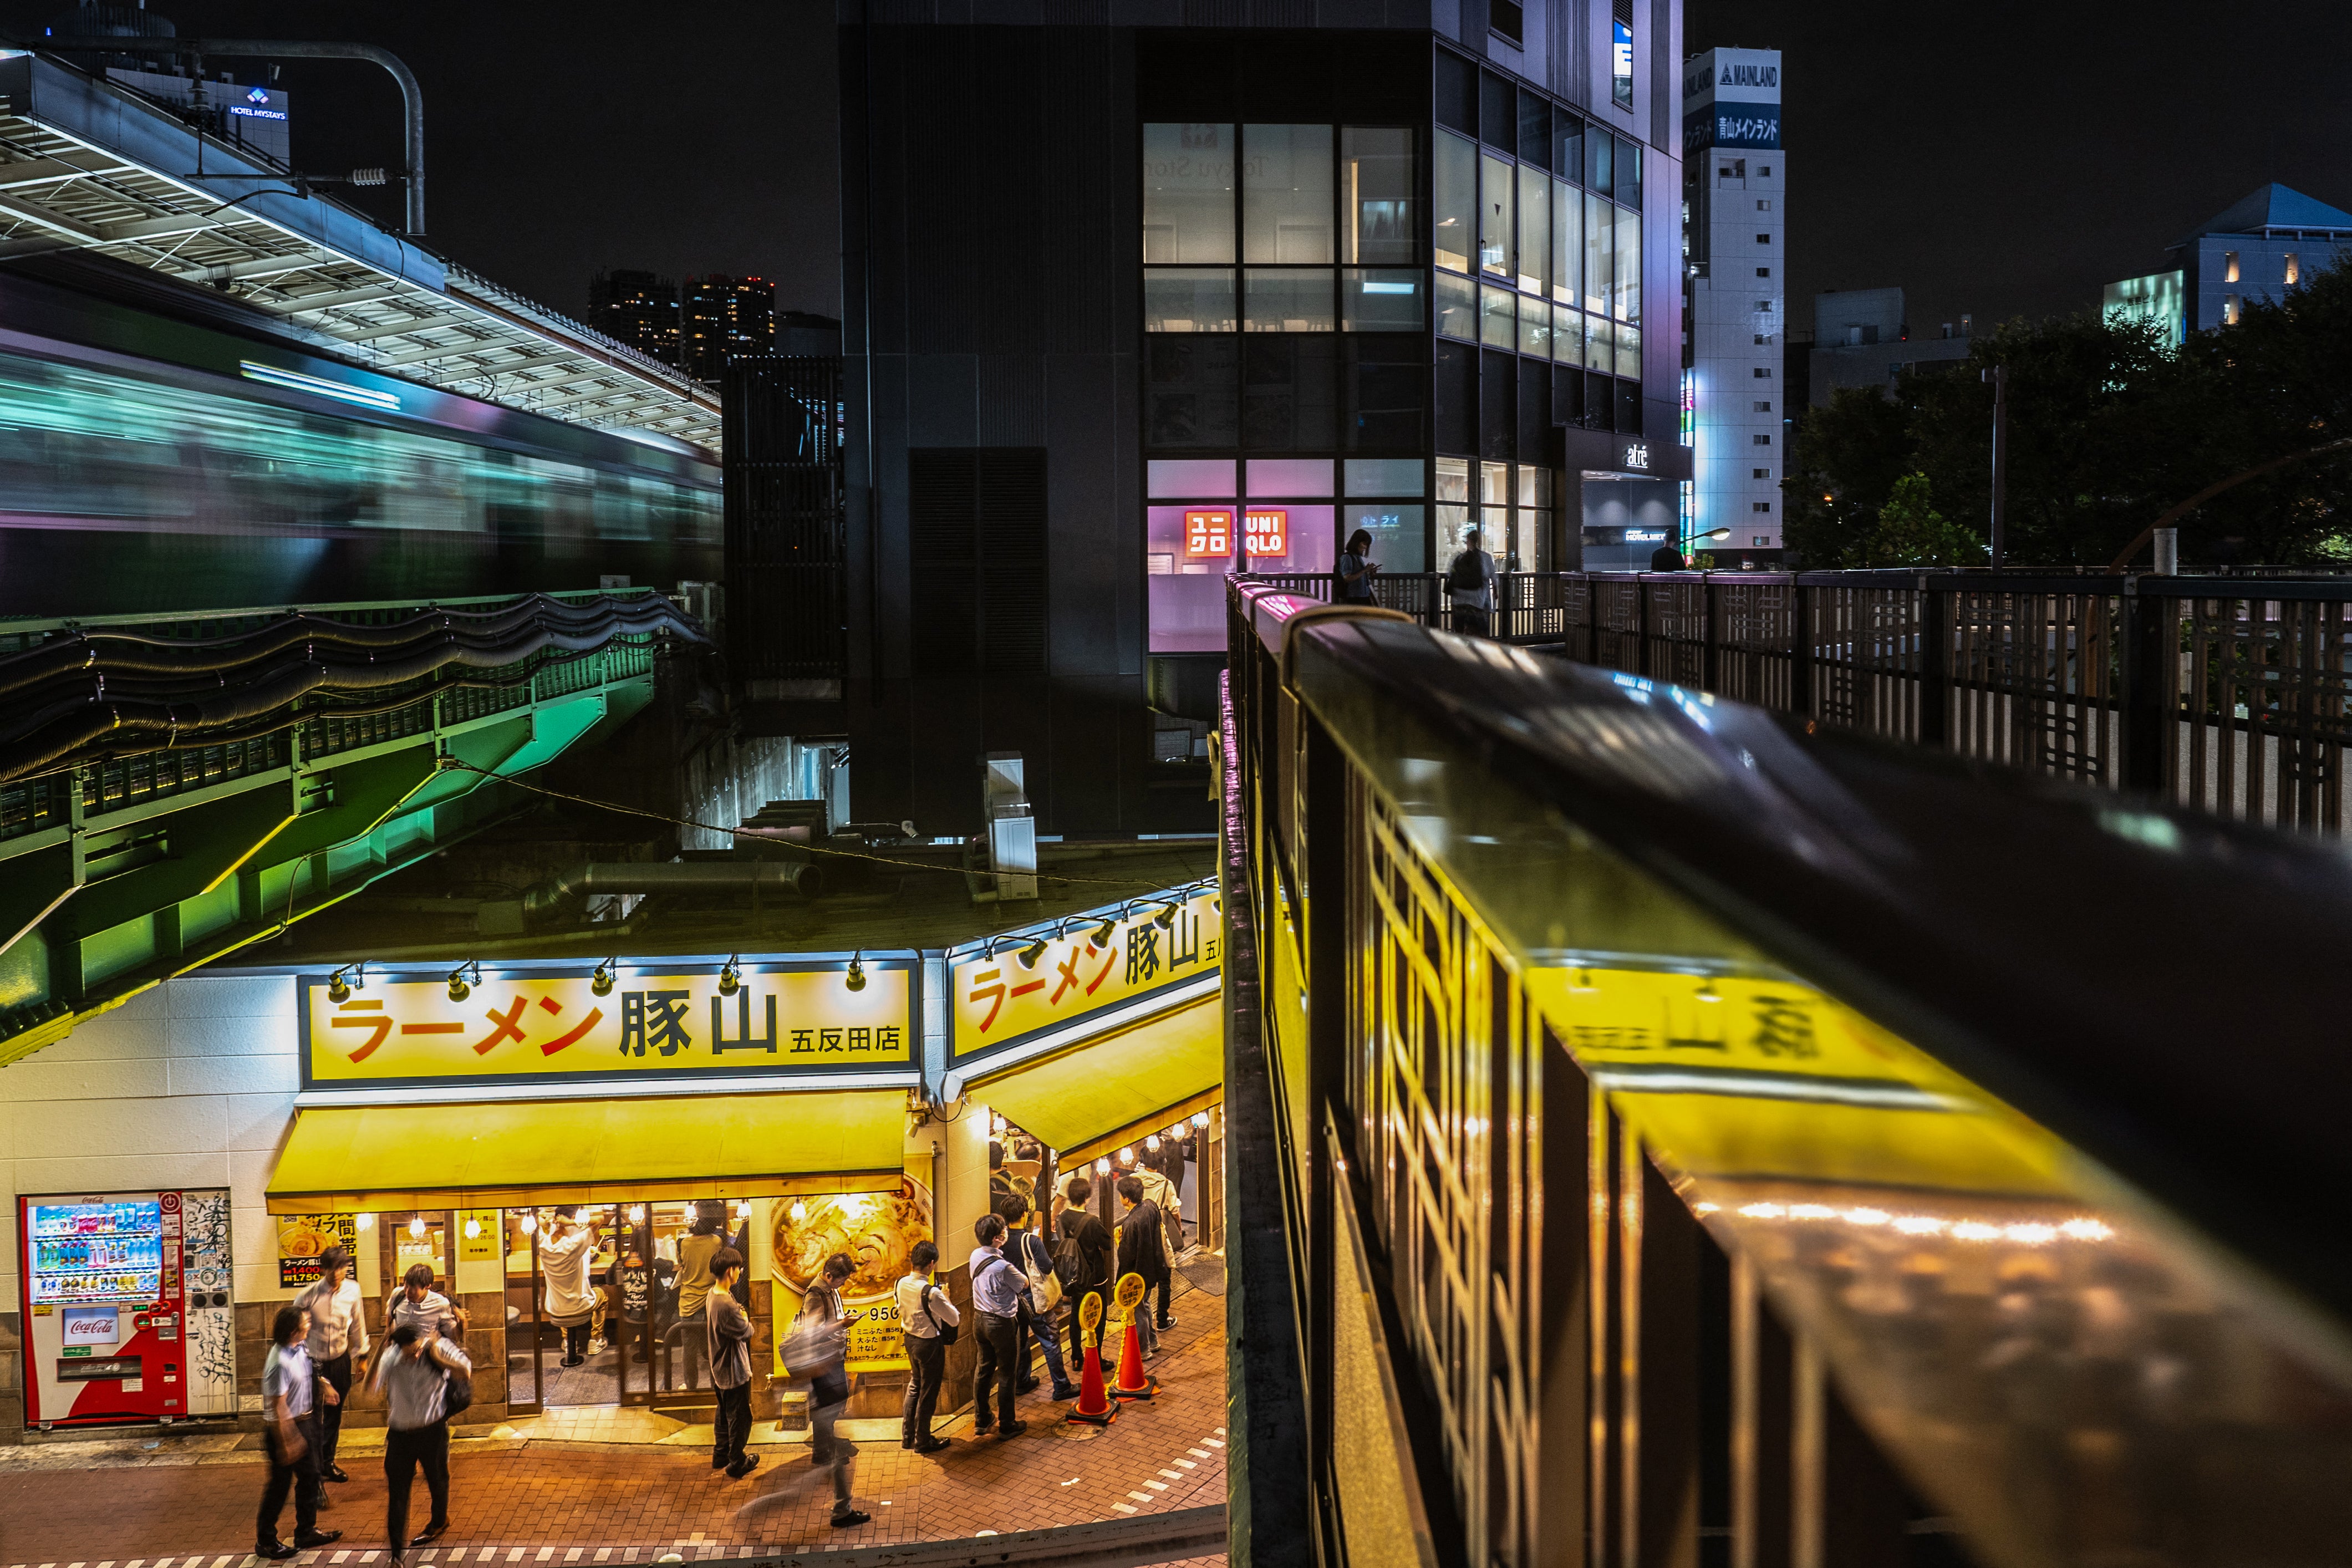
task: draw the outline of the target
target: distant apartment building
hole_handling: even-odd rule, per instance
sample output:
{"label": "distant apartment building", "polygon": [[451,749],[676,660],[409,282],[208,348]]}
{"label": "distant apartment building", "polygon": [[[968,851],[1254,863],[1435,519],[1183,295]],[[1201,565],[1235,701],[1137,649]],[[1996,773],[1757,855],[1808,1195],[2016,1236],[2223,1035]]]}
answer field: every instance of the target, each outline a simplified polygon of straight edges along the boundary
{"label": "distant apartment building", "polygon": [[2273,183],[2258,189],[2168,247],[2177,264],[2173,269],[2108,283],[2102,304],[2105,313],[2157,322],[2176,346],[2191,331],[2235,324],[2247,304],[2279,301],[2288,290],[2352,252],[2352,215]]}
{"label": "distant apartment building", "polygon": [[688,279],[679,291],[679,341],[677,365],[702,381],[718,382],[730,357],[775,352],[777,322],[773,284],[759,277],[735,278],[715,274]]}
{"label": "distant apartment building", "polygon": [[678,292],[675,282],[648,271],[618,269],[597,273],[590,281],[587,321],[593,328],[666,364],[677,364],[680,335]]}
{"label": "distant apartment building", "polygon": [[1871,388],[1891,396],[1902,374],[1940,367],[1952,370],[1969,358],[1973,319],[1964,313],[1954,321],[1940,322],[1933,334],[1914,335],[1906,318],[1905,291],[1900,287],[1867,289],[1826,291],[1816,295],[1807,394],[1811,406],[1826,406],[1840,388]]}

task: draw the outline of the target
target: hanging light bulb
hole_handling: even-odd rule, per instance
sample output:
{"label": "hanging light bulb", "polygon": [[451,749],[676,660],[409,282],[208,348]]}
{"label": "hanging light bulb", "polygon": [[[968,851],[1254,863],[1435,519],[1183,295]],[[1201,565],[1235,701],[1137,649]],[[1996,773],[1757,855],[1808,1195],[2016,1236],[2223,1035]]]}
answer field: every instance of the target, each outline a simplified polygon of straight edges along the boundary
{"label": "hanging light bulb", "polygon": [[1160,1146],[1160,1137],[1156,1133],[1146,1136],[1145,1144],[1146,1151],[1151,1152],[1157,1152]]}
{"label": "hanging light bulb", "polygon": [[483,1232],[478,1218],[469,1215],[464,1223],[463,1233],[467,1239],[478,1239]]}
{"label": "hanging light bulb", "polygon": [[748,1200],[738,1200],[734,1205],[733,1210],[736,1218],[740,1221],[749,1220],[751,1211],[751,1203]]}
{"label": "hanging light bulb", "polygon": [[415,1238],[422,1238],[425,1234],[425,1223],[421,1213],[413,1216],[407,1226],[408,1234]]}
{"label": "hanging light bulb", "polygon": [[373,1228],[375,1217],[373,1213],[361,1213],[356,1217],[355,1227],[360,1230],[367,1230]]}
{"label": "hanging light bulb", "polygon": [[789,1212],[795,1226],[804,1222],[807,1215],[807,1207],[804,1200],[795,1198]]}
{"label": "hanging light bulb", "polygon": [[1096,1165],[1097,1173],[1102,1175],[1109,1175],[1112,1166],[1108,1157],[1097,1159]]}
{"label": "hanging light bulb", "polygon": [[643,1205],[631,1206],[627,1213],[628,1221],[633,1225],[640,1225],[644,1223],[646,1212]]}
{"label": "hanging light bulb", "polygon": [[1196,1129],[1205,1130],[1209,1124],[1209,1119],[1207,1111],[1196,1112],[1192,1119],[1192,1124]]}
{"label": "hanging light bulb", "polygon": [[1135,1152],[1131,1145],[1121,1149],[1118,1152],[1119,1163],[1123,1165],[1132,1165],[1135,1161]]}
{"label": "hanging light bulb", "polygon": [[1004,1117],[1000,1113],[992,1113],[991,1123],[991,1130],[992,1133],[1001,1134],[1006,1131],[1007,1124]]}
{"label": "hanging light bulb", "polygon": [[533,1235],[538,1227],[535,1214],[526,1211],[519,1219],[519,1230],[526,1237]]}

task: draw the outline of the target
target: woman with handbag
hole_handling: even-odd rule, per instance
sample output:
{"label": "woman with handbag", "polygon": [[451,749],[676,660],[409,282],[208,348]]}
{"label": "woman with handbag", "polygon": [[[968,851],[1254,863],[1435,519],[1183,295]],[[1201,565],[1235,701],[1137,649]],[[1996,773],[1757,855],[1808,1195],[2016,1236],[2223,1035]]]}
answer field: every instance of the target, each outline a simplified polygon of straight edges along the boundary
{"label": "woman with handbag", "polygon": [[1070,1401],[1079,1397],[1079,1390],[1068,1381],[1055,1324],[1056,1312],[1063,1298],[1049,1248],[1032,1226],[1034,1213],[1028,1200],[1017,1194],[999,1201],[997,1210],[1010,1230],[1003,1254],[1021,1270],[1026,1282],[1022,1294],[1021,1334],[1016,1360],[1020,1372],[1019,1391],[1027,1392],[1035,1386],[1029,1342],[1033,1335],[1044,1353],[1052,1381],[1051,1400]]}
{"label": "woman with handbag", "polygon": [[926,1455],[946,1449],[951,1444],[931,1434],[930,1424],[943,1381],[946,1349],[954,1342],[961,1317],[931,1277],[940,1253],[934,1241],[917,1241],[909,1252],[910,1272],[897,1281],[896,1293],[910,1367],[902,1416],[902,1447]]}

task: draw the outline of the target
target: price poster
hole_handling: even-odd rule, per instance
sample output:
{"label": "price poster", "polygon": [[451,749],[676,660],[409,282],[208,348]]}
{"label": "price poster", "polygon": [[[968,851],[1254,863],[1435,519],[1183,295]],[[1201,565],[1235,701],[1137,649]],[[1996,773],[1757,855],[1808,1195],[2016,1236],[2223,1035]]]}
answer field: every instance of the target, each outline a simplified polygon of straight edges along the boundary
{"label": "price poster", "polygon": [[356,1214],[320,1214],[277,1216],[279,1288],[301,1288],[319,1282],[323,1272],[319,1259],[330,1247],[340,1245],[350,1254],[356,1255]]}

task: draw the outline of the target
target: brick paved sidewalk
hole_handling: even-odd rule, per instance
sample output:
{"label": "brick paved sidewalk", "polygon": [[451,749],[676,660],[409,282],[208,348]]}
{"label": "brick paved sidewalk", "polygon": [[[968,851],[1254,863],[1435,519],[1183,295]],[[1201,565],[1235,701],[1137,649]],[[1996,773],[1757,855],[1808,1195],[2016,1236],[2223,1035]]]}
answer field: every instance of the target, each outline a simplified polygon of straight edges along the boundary
{"label": "brick paved sidewalk", "polygon": [[[831,1488],[798,1447],[768,1446],[759,1468],[739,1482],[710,1470],[707,1450],[690,1447],[534,1441],[459,1441],[452,1451],[452,1529],[436,1546],[409,1555],[435,1568],[513,1563],[572,1568],[646,1563],[669,1552],[692,1559],[766,1551],[879,1545],[1038,1528],[1222,1503],[1225,1495],[1223,1300],[1192,1291],[1150,1369],[1162,1386],[1156,1401],[1129,1405],[1108,1430],[1065,1424],[1043,1390],[1019,1402],[1028,1432],[1010,1441],[970,1438],[968,1415],[941,1428],[959,1440],[941,1455],[919,1456],[890,1442],[862,1440],[852,1485],[871,1523],[849,1531],[830,1528]],[[197,1462],[0,1470],[0,1568],[239,1568],[249,1563],[254,1512],[264,1477],[257,1454],[244,1450],[204,1454]],[[320,1525],[346,1532],[334,1546],[302,1554],[297,1568],[383,1565],[384,1479],[371,1455],[336,1487]],[[430,1508],[419,1477],[411,1506],[411,1530],[421,1528]]]}

